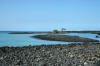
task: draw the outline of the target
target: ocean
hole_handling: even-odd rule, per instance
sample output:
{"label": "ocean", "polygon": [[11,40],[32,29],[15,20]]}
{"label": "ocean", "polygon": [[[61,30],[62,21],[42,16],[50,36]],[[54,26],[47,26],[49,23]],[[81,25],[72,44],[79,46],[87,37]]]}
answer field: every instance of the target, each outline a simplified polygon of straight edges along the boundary
{"label": "ocean", "polygon": [[[39,45],[44,45],[57,44],[68,44],[72,42],[68,42],[54,41],[42,40],[30,37],[36,35],[39,35],[37,34],[10,34],[9,35],[10,31],[4,31],[0,32],[0,47],[7,46],[11,47],[22,46],[27,46],[32,45],[30,46]],[[96,38],[96,36],[97,34],[83,33],[67,33],[64,35],[71,35],[83,37],[88,38],[97,39],[95,40],[100,40],[100,38]]]}
{"label": "ocean", "polygon": [[68,44],[68,42],[52,41],[42,40],[30,37],[38,34],[7,34],[11,32],[0,32],[0,47],[5,46],[15,47],[18,46],[27,46],[32,45],[32,46],[36,45],[40,45],[47,44],[45,45],[52,44]]}

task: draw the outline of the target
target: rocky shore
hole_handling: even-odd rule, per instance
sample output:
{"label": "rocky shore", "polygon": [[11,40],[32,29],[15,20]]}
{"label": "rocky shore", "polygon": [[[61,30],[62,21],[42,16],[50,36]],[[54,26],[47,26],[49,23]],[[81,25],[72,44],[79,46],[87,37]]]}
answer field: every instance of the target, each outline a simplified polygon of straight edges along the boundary
{"label": "rocky shore", "polygon": [[80,36],[75,36],[63,35],[35,35],[37,36],[32,36],[32,37],[44,40],[50,40],[55,41],[59,41],[72,42],[100,42],[97,40],[88,38],[78,37]]}
{"label": "rocky shore", "polygon": [[[50,31],[42,32],[44,31],[38,32],[30,32],[26,31],[28,32],[12,32],[8,34],[39,34],[44,33],[48,33],[52,34],[52,32]],[[89,33],[100,34],[100,31],[63,31],[63,33]]]}
{"label": "rocky shore", "polygon": [[0,66],[96,66],[97,61],[100,60],[100,43],[94,43],[96,44],[90,43],[92,44],[83,43],[85,44],[73,44],[65,45],[67,44],[61,45],[62,44],[56,45],[47,45],[35,46],[19,47],[0,47]]}
{"label": "rocky shore", "polygon": [[12,32],[8,34],[49,34],[50,33],[51,34],[53,32]]}

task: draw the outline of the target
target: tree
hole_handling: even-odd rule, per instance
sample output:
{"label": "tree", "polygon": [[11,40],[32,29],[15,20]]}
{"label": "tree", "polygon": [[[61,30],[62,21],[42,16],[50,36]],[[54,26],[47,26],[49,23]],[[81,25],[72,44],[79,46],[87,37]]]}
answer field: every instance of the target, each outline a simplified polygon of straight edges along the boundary
{"label": "tree", "polygon": [[61,31],[63,32],[67,29],[64,28],[62,28]]}
{"label": "tree", "polygon": [[59,33],[61,32],[57,30],[53,30],[53,33]]}

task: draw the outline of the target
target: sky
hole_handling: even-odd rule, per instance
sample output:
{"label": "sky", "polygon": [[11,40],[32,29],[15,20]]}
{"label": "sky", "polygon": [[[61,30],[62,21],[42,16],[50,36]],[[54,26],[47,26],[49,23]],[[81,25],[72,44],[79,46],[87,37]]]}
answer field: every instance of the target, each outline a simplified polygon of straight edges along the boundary
{"label": "sky", "polygon": [[66,28],[66,30],[100,30],[100,0],[0,0],[0,31],[50,31],[56,29],[60,30],[62,28]]}

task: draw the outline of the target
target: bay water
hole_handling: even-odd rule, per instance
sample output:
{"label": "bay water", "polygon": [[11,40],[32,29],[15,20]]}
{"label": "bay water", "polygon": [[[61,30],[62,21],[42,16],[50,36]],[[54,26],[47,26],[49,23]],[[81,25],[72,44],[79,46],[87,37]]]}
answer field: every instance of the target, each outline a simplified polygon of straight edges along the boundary
{"label": "bay water", "polygon": [[[0,32],[0,47],[7,46],[13,47],[20,46],[26,46],[33,45],[31,46],[37,45],[41,45],[46,44],[44,45],[55,44],[68,44],[72,42],[68,42],[54,41],[42,40],[30,37],[32,36],[39,35],[37,34],[8,34],[11,32],[2,32],[4,31]],[[70,35],[83,37],[88,38],[99,40],[100,40],[100,38],[96,38],[96,36],[97,34],[83,33],[67,33],[64,35]]]}

